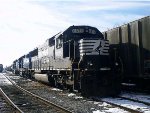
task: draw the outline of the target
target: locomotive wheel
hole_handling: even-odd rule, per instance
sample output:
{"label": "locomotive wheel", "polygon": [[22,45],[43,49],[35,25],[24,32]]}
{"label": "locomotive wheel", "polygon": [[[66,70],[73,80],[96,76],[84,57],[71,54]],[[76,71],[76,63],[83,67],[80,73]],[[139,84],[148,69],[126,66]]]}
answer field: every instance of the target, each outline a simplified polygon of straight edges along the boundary
{"label": "locomotive wheel", "polygon": [[55,86],[55,81],[53,77],[51,76],[53,75],[48,75],[48,79],[49,83],[51,86]]}

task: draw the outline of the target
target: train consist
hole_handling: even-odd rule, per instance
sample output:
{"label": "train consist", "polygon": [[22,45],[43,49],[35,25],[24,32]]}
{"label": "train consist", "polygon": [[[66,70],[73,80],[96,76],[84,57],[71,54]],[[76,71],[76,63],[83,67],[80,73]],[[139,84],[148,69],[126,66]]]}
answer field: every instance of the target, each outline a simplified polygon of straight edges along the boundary
{"label": "train consist", "polygon": [[23,76],[27,76],[31,78],[35,78],[37,80],[48,83],[53,86],[59,87],[72,90],[81,92],[82,95],[87,96],[96,95],[103,96],[114,95],[119,94],[120,90],[120,83],[121,79],[120,74],[120,63],[116,55],[115,50],[110,56],[109,41],[104,39],[103,35],[97,28],[89,26],[71,26],[63,32],[61,32],[50,38],[46,40],[44,44],[31,51],[27,54],[21,57],[13,62],[13,68],[15,73],[19,73]]}
{"label": "train consist", "polygon": [[71,26],[63,32],[61,32],[50,38],[46,40],[44,44],[31,51],[27,54],[22,56],[18,59],[13,62],[13,69],[15,73],[44,82],[49,83],[50,85],[67,89],[80,91],[84,96],[95,95],[103,96],[110,95],[114,95],[119,94],[120,90],[120,82],[132,83],[136,84],[142,88],[150,89],[149,83],[150,81],[150,45],[149,47],[150,39],[150,16],[148,16],[143,18],[129,23],[116,28],[111,29],[102,33],[96,28],[88,26]]}
{"label": "train consist", "polygon": [[3,64],[0,64],[0,72],[4,71],[3,70]]}
{"label": "train consist", "polygon": [[138,86],[142,88],[146,88],[150,89],[150,84],[149,86],[150,78],[150,16],[147,16],[147,17],[134,21],[116,28],[103,32],[105,39],[109,40],[110,44],[110,49],[114,49],[119,52],[118,53],[119,57],[121,60],[122,61],[121,64],[123,67],[122,74],[123,82],[129,83],[133,83],[138,85]]}

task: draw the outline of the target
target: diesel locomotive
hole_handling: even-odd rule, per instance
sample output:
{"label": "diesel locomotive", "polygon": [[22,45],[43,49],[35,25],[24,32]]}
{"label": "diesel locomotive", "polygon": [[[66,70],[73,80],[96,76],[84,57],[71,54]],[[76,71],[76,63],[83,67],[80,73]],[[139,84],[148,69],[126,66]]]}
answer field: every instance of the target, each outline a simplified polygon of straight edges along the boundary
{"label": "diesel locomotive", "polygon": [[76,91],[81,92],[82,95],[87,96],[96,96],[94,95],[103,96],[107,96],[116,95],[120,93],[121,69],[119,58],[117,58],[117,51],[113,50],[110,51],[109,44],[108,40],[104,39],[103,35],[97,28],[89,26],[71,26],[63,32],[60,32],[52,37],[46,40],[44,44],[41,45],[32,51],[16,60],[13,62],[13,66],[15,73],[19,73],[23,76],[26,76],[49,84],[53,86],[62,88]]}

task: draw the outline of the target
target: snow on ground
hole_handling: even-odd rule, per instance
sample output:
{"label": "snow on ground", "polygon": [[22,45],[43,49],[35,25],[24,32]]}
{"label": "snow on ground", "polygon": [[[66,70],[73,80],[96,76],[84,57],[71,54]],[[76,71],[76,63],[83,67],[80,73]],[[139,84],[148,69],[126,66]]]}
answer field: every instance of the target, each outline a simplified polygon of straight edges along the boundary
{"label": "snow on ground", "polygon": [[126,100],[119,98],[104,98],[101,100],[106,101],[120,105],[126,107],[136,110],[146,113],[150,113],[150,106],[149,106],[139,103],[127,100]]}
{"label": "snow on ground", "polygon": [[0,86],[8,85],[12,85],[12,84],[1,72],[0,74]]}
{"label": "snow on ground", "polygon": [[79,96],[75,96],[75,99],[83,99],[83,97]]}
{"label": "snow on ground", "polygon": [[92,112],[94,113],[105,113],[107,112],[103,112],[99,110],[95,111]]}
{"label": "snow on ground", "polygon": [[105,110],[105,113],[107,112],[110,113],[128,113],[128,112],[118,108],[110,108],[107,110]]}
{"label": "snow on ground", "polygon": [[50,90],[57,91],[63,91],[57,88],[53,88]]}
{"label": "snow on ground", "polygon": [[100,104],[100,102],[94,102],[94,104]]}
{"label": "snow on ground", "polygon": [[128,112],[118,108],[109,108],[108,110],[104,110],[100,111],[100,110],[93,111],[93,113],[130,113]]}
{"label": "snow on ground", "polygon": [[81,96],[77,96],[77,95],[73,93],[69,93],[68,96],[68,97],[72,97],[76,99],[83,99],[83,97]]}
{"label": "snow on ground", "polygon": [[72,97],[77,95],[73,93],[69,93],[68,96],[68,97]]}
{"label": "snow on ground", "polygon": [[31,81],[32,83],[32,80],[31,79],[27,79],[27,81]]}
{"label": "snow on ground", "polygon": [[[128,113],[128,112],[123,110],[123,109],[118,108],[114,108],[109,104],[108,104],[105,102],[104,101],[101,105],[99,102],[98,106],[103,106],[105,110],[102,110],[100,111],[101,110],[93,111],[93,113]],[[96,104],[97,104],[97,103],[96,102]]]}
{"label": "snow on ground", "polygon": [[139,93],[134,94],[136,93],[122,93],[121,96],[124,97],[125,97],[137,100],[150,103],[150,95],[138,94]]}

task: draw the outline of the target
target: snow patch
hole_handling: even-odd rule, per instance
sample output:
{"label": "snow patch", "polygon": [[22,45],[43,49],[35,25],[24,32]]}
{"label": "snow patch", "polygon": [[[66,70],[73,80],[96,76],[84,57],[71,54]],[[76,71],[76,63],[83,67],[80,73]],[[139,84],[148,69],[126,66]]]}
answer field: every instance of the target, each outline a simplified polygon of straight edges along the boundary
{"label": "snow patch", "polygon": [[98,110],[97,111],[93,111],[93,113],[107,113],[99,110]]}
{"label": "snow patch", "polygon": [[76,96],[75,99],[82,99],[84,97],[78,96]]}
{"label": "snow patch", "polygon": [[108,110],[104,110],[107,112],[112,113],[128,113],[128,112],[118,108],[110,108]]}
{"label": "snow patch", "polygon": [[99,102],[94,102],[95,105],[96,103],[96,105],[101,103]]}
{"label": "snow patch", "polygon": [[142,112],[146,113],[146,111],[150,111],[150,106],[149,106],[139,103],[127,100],[126,100],[119,98],[106,98],[102,99],[102,100],[117,104],[118,105],[119,105],[129,108],[140,111],[141,112]]}
{"label": "snow patch", "polygon": [[76,94],[72,93],[68,94],[69,98],[70,97],[76,96]]}
{"label": "snow patch", "polygon": [[2,74],[0,74],[0,85],[3,85],[1,86],[6,85],[12,85],[12,83]]}
{"label": "snow patch", "polygon": [[134,94],[136,93],[122,93],[121,96],[133,99],[146,102],[150,103],[150,95],[140,94],[136,94],[138,93]]}
{"label": "snow patch", "polygon": [[56,91],[63,91],[61,90],[56,88],[52,88],[51,90]]}
{"label": "snow patch", "polygon": [[27,81],[33,81],[31,79],[27,79]]}
{"label": "snow patch", "polygon": [[68,97],[72,97],[76,99],[82,99],[84,98],[80,96],[76,96],[76,94],[72,93],[70,93],[69,92]]}
{"label": "snow patch", "polygon": [[105,103],[107,102],[103,102],[103,103],[98,105],[98,106],[102,106],[107,107],[105,106],[110,106],[112,105]]}

